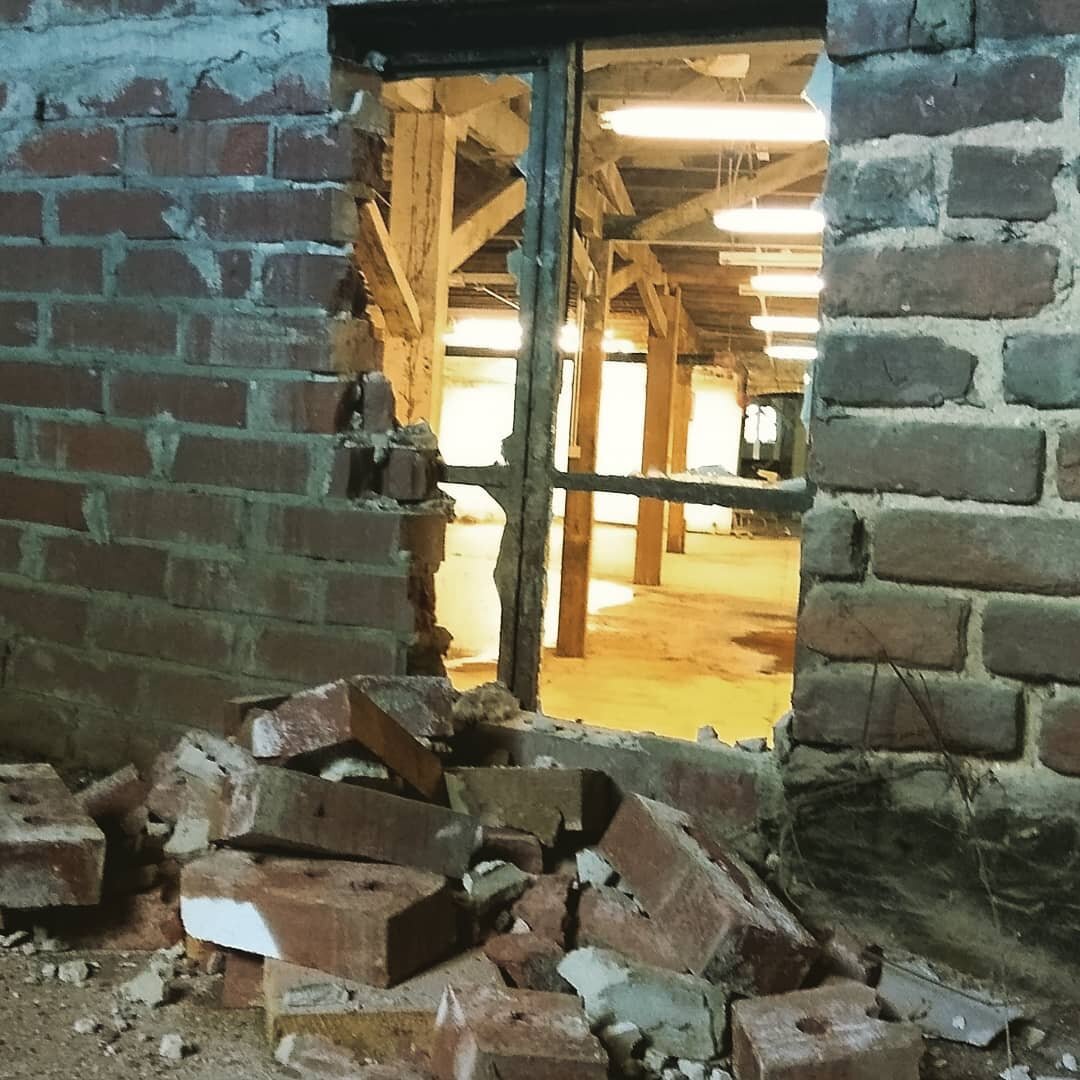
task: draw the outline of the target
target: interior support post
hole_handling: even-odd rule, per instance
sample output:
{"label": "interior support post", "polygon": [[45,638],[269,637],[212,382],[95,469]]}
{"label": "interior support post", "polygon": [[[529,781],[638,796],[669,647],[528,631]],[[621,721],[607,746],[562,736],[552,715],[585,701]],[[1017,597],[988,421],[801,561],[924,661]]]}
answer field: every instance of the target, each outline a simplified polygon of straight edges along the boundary
{"label": "interior support post", "polygon": [[421,332],[416,340],[391,339],[387,343],[383,368],[395,388],[399,421],[407,423],[425,419],[437,429],[441,407],[445,349],[443,337],[448,317],[448,288],[453,220],[455,171],[458,128],[454,120],[438,113],[399,113],[395,119],[391,182],[390,239],[401,260],[419,308]]}
{"label": "interior support post", "polygon": [[[613,244],[595,240],[589,248],[594,267],[591,286],[584,297],[582,339],[576,383],[576,397],[569,472],[596,472],[605,330],[609,311]],[[580,658],[586,656],[588,600],[594,515],[592,492],[568,492],[565,507],[558,631],[556,651],[559,656]]]}
{"label": "interior support post", "polygon": [[[667,333],[662,337],[650,333],[647,362],[646,397],[642,460],[642,473],[647,476],[652,472],[667,473],[670,464],[673,404],[680,336],[681,294],[677,289],[673,295],[661,297],[667,313]],[[640,499],[639,504],[635,555],[634,584],[655,586],[661,583],[662,556],[665,544],[665,502],[653,499]]]}
{"label": "interior support post", "polygon": [[[672,412],[672,426],[670,468],[672,474],[684,473],[688,464],[688,450],[689,428],[692,412],[693,393],[692,384],[693,368],[688,365],[677,365]],[[686,531],[685,504],[673,503],[668,505],[667,552],[674,554],[685,554]]]}

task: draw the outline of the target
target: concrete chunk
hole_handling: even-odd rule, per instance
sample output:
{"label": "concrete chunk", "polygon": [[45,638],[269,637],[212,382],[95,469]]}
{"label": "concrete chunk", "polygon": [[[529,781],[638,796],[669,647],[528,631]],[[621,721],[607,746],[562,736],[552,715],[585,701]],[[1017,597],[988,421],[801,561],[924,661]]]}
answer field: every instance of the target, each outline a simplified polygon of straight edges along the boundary
{"label": "concrete chunk", "polygon": [[714,1056],[719,1050],[726,1024],[726,993],[700,978],[631,962],[615,952],[585,947],[569,953],[557,970],[575,989],[584,1002],[586,1013],[592,1025],[605,1025],[616,1021],[635,1024],[648,1039],[651,1046],[667,1056],[703,1060]]}
{"label": "concrete chunk", "polygon": [[241,852],[219,851],[184,867],[181,883],[181,917],[188,935],[241,951],[291,962],[381,986],[390,986],[443,957],[456,942],[456,915],[446,881],[438,876],[406,868],[334,861],[260,857]]}
{"label": "concrete chunk", "polygon": [[268,1035],[272,1043],[290,1034],[323,1037],[350,1051],[358,1058],[381,1063],[404,1062],[427,1063],[433,1046],[435,1020],[440,1000],[448,984],[463,989],[504,986],[497,966],[479,950],[471,950],[410,978],[390,990],[353,981],[337,979],[317,971],[276,960],[266,960],[263,984]]}
{"label": "concrete chunk", "polygon": [[275,849],[379,861],[415,867],[459,879],[465,873],[482,843],[482,826],[475,820],[446,808],[356,786],[345,785],[277,767],[261,766],[232,783],[228,802],[213,832],[217,839],[249,849]]}
{"label": "concrete chunk", "polygon": [[921,1032],[912,1024],[892,1024],[876,1019],[877,1003],[873,989],[854,983],[845,983],[778,996],[736,1002],[732,1011],[734,1072],[738,1080],[834,1080],[838,1077],[869,1078],[876,1080],[917,1080],[924,1047]]}
{"label": "concrete chunk", "polygon": [[673,961],[680,967],[739,992],[754,994],[778,993],[800,987],[818,952],[813,938],[745,862],[713,845],[708,851],[695,835],[692,818],[680,811],[633,794],[625,799],[599,846],[669,942]]}
{"label": "concrete chunk", "polygon": [[105,851],[105,835],[81,809],[51,766],[42,764],[0,766],[0,908],[18,909],[95,904],[100,900]]}
{"label": "concrete chunk", "polygon": [[466,992],[449,987],[444,996],[437,1015],[432,1070],[436,1080],[545,1080],[557,1077],[561,1080],[606,1080],[608,1073],[608,1055],[590,1031],[578,1000],[568,995],[516,990],[481,990]]}
{"label": "concrete chunk", "polygon": [[602,773],[581,769],[505,768],[460,768],[448,771],[446,778],[451,807],[472,814],[488,825],[515,828],[536,835],[545,846],[552,846],[563,829],[598,837],[610,820],[612,805],[610,782]]}

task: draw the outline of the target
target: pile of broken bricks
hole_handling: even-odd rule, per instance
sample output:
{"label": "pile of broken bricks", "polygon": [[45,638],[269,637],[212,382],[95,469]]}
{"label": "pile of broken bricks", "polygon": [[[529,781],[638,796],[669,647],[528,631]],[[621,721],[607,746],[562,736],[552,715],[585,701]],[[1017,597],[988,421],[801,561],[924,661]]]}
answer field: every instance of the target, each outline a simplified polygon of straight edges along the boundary
{"label": "pile of broken bricks", "polygon": [[271,1048],[294,1075],[439,1080],[586,1080],[618,1077],[708,1080],[811,1080],[828,1077],[916,1080],[925,1043],[918,1025],[883,1019],[876,990],[881,959],[842,937],[811,934],[750,866],[698,830],[686,812],[637,795],[619,793],[602,773],[579,769],[462,763],[458,748],[471,723],[517,715],[517,705],[494,683],[461,696],[440,678],[360,676],[281,698],[227,702],[224,737],[192,730],[143,779],[130,767],[72,796],[49,766],[0,766],[0,907],[8,931],[54,907],[71,909],[57,924],[68,938],[123,948],[165,948],[183,940],[189,958],[223,974],[222,1005],[263,1007]]}

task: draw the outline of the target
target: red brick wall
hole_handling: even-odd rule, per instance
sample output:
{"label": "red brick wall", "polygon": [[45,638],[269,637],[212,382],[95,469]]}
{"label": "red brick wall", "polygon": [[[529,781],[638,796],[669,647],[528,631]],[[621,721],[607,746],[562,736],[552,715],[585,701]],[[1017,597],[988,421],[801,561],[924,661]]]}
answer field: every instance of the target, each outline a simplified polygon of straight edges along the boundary
{"label": "red brick wall", "polygon": [[441,556],[443,520],[437,508],[379,500],[350,501],[350,438],[360,437],[365,374],[378,371],[382,352],[364,315],[363,285],[350,260],[357,198],[368,197],[383,145],[377,133],[357,129],[333,98],[324,9],[255,13],[242,3],[218,3],[215,17],[185,16],[195,5],[121,2],[118,7],[80,2],[0,0],[0,325],[0,744],[103,764],[147,755],[181,725],[217,726],[226,695],[315,681],[346,671],[399,672],[430,658],[433,635],[431,575]]}

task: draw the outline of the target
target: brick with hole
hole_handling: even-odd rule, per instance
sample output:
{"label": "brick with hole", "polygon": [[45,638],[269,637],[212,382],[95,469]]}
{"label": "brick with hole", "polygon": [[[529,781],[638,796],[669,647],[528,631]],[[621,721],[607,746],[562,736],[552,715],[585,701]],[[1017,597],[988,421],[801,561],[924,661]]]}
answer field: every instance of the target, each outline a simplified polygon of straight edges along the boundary
{"label": "brick with hole", "polygon": [[50,765],[0,765],[0,907],[17,910],[76,905],[94,905],[100,900],[105,850],[105,835],[81,809]]}
{"label": "brick with hole", "polygon": [[456,915],[446,880],[438,875],[404,867],[335,861],[253,856],[246,852],[220,851],[185,866],[181,881],[181,915],[185,930],[191,936],[248,953],[286,961],[386,988],[442,959],[456,944]]}

